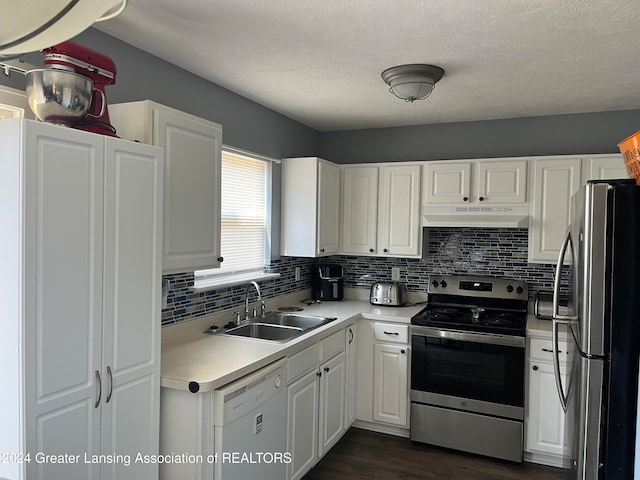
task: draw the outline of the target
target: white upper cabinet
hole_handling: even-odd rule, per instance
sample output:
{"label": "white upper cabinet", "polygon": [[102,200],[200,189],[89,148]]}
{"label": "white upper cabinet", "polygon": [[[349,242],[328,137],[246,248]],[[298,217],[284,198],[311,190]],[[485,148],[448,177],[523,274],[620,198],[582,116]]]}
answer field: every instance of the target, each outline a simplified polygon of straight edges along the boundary
{"label": "white upper cabinet", "polygon": [[464,204],[469,202],[471,189],[471,162],[467,161],[462,162],[454,161],[434,161],[425,163],[425,171],[423,184],[423,203],[428,204]]}
{"label": "white upper cabinet", "polygon": [[220,125],[150,101],[109,105],[112,123],[121,137],[137,140],[164,148],[164,224],[163,247],[163,271],[167,273],[219,267],[222,260],[220,253],[220,198],[222,129]]}
{"label": "white upper cabinet", "polygon": [[342,251],[346,253],[359,254],[372,254],[377,251],[378,194],[378,167],[369,167],[349,166],[343,168],[343,212],[342,235]]}
{"label": "white upper cabinet", "polygon": [[423,185],[423,201],[424,205],[437,204],[458,205],[481,204],[506,204],[510,205],[527,203],[527,173],[528,159],[518,158],[503,158],[501,159],[480,159],[465,161],[431,161],[425,163]]}
{"label": "white upper cabinet", "polygon": [[335,164],[316,157],[282,159],[281,201],[281,255],[286,256],[311,257],[321,257],[338,253],[340,241],[340,168]]}
{"label": "white upper cabinet", "polygon": [[381,173],[379,204],[378,242],[379,248],[383,251],[377,255],[401,257],[410,257],[421,256],[422,230],[420,220],[420,165],[395,165],[383,167]]}
{"label": "white upper cabinet", "polygon": [[583,183],[586,183],[588,180],[619,179],[629,178],[626,168],[624,164],[624,160],[621,154],[612,154],[610,155],[595,155],[585,159],[583,166]]}
{"label": "white upper cabinet", "polygon": [[364,165],[343,167],[343,194],[342,253],[374,256],[421,257],[422,231],[420,224],[420,164],[395,163],[395,164]]}
{"label": "white upper cabinet", "polygon": [[477,191],[477,201],[486,204],[521,204],[527,201],[526,193],[527,191],[527,171],[528,161],[521,159],[505,159],[497,161],[485,161],[481,160],[474,163]]}
{"label": "white upper cabinet", "polygon": [[558,156],[533,157],[531,166],[532,176],[530,184],[532,195],[528,259],[532,263],[556,263],[562,242],[570,221],[571,196],[575,193],[590,179],[597,180],[628,178],[622,157],[619,153],[609,155],[573,156],[568,155]]}

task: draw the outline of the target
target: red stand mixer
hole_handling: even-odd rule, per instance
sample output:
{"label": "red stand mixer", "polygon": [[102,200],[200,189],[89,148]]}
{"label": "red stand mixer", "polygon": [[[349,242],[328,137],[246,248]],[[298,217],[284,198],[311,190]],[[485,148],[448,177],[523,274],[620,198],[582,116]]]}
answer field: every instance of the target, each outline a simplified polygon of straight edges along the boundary
{"label": "red stand mixer", "polygon": [[114,62],[110,57],[71,41],[66,41],[43,50],[45,66],[49,69],[69,71],[89,78],[93,83],[93,90],[91,94],[90,104],[85,114],[75,122],[69,123],[71,127],[95,133],[111,136],[117,136],[115,128],[111,125],[107,106],[105,90],[106,86],[115,84],[117,70]]}

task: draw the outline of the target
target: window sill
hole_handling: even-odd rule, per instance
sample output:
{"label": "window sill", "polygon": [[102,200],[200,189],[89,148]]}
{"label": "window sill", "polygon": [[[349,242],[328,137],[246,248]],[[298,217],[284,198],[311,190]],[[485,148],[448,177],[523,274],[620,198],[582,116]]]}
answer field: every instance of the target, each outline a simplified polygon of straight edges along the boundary
{"label": "window sill", "polygon": [[244,284],[254,281],[261,281],[280,277],[280,273],[260,272],[246,272],[242,273],[222,275],[202,280],[196,280],[190,290],[194,292],[203,292],[211,290],[215,290],[223,287],[227,287]]}

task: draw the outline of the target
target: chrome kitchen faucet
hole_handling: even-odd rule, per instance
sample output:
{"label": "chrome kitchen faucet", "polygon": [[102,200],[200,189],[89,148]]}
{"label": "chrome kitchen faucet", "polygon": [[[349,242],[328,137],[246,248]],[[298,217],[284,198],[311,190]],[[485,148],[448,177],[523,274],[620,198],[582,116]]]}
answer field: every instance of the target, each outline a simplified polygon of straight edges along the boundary
{"label": "chrome kitchen faucet", "polygon": [[[253,285],[257,293],[258,297],[257,301],[260,303],[261,314],[261,318],[265,318],[265,303],[262,299],[260,289],[258,283],[252,280],[247,286],[245,290],[245,316],[244,321],[246,322],[250,320],[249,311],[249,291]],[[257,309],[254,305],[253,314],[253,318],[257,317]]]}

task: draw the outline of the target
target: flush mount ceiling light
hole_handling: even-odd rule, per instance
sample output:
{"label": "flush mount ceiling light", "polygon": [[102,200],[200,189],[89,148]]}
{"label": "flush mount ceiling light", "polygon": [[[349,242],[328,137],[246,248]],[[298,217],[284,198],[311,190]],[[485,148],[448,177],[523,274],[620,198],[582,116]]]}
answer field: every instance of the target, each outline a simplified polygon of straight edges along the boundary
{"label": "flush mount ceiling light", "polygon": [[392,67],[382,72],[382,78],[390,87],[389,91],[399,98],[409,102],[425,99],[430,95],[436,83],[442,78],[445,73],[443,69],[437,66],[422,64],[408,64]]}

